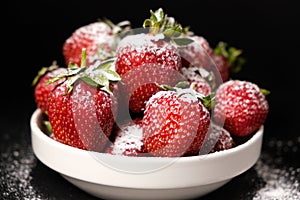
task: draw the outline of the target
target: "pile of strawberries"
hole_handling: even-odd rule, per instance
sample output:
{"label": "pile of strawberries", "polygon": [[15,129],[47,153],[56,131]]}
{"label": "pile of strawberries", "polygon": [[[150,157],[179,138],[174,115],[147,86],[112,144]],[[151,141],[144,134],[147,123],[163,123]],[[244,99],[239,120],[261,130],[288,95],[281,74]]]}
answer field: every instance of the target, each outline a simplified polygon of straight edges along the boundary
{"label": "pile of strawberries", "polygon": [[240,55],[242,51],[233,47],[228,47],[226,43],[220,42],[215,48],[211,47],[206,39],[184,28],[174,18],[167,16],[160,7],[157,11],[150,11],[151,17],[143,22],[143,28],[133,29],[129,21],[125,21],[115,24],[106,19],[83,26],[74,31],[63,45],[62,51],[67,67],[59,67],[55,61],[50,67],[43,67],[39,72],[33,83],[35,87],[34,94],[37,107],[43,112],[44,120],[53,139],[64,144],[80,149],[117,155],[136,156],[149,156],[170,157],[191,156],[216,152],[232,148],[239,144],[239,139],[251,137],[265,122],[269,108],[265,95],[265,91],[252,82],[230,79],[230,73],[238,71],[244,63],[244,59]]}

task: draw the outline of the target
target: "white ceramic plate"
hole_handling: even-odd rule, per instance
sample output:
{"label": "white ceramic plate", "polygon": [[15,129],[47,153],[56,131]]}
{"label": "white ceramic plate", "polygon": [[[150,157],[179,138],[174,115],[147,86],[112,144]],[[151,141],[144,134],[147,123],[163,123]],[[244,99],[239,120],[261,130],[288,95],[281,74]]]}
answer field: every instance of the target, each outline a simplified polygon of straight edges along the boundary
{"label": "white ceramic plate", "polygon": [[42,114],[38,108],[32,115],[30,125],[31,125],[32,143],[33,150],[38,159],[47,166],[61,174],[67,180],[79,188],[95,196],[105,199],[184,199],[200,197],[219,188],[235,177],[246,171],[254,165],[260,156],[263,134],[263,127],[256,133],[245,143],[231,149],[206,155],[176,158],[135,157],[118,156],[101,153],[95,153],[71,147],[60,143],[52,139],[40,130]]}

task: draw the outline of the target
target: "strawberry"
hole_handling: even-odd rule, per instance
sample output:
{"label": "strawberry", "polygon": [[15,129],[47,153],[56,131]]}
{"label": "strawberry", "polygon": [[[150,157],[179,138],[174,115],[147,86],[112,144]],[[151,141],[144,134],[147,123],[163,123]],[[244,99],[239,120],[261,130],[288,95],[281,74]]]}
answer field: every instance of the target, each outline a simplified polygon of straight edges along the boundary
{"label": "strawberry", "polygon": [[66,94],[68,90],[68,86],[64,83],[56,88],[52,93],[50,98],[48,112],[49,116],[49,120],[51,124],[53,133],[57,141],[78,148],[101,152],[107,141],[107,137],[109,137],[114,123],[114,103],[112,97],[107,92],[93,87],[80,80],[75,84],[71,93]]}
{"label": "strawberry", "polygon": [[187,67],[182,67],[181,70],[181,72],[188,82],[193,85],[194,89],[199,93],[204,94],[202,95],[206,96],[210,94],[212,90],[210,85],[208,81],[203,77],[205,76],[209,76],[209,74],[201,75],[201,73],[206,73],[201,71],[201,68],[195,67],[191,67],[185,68]]}
{"label": "strawberry", "polygon": [[32,85],[35,86],[34,93],[35,101],[37,105],[38,109],[39,107],[43,113],[47,113],[48,101],[50,95],[52,91],[58,85],[63,82],[63,79],[54,83],[48,84],[47,83],[50,79],[57,75],[65,73],[67,70],[66,68],[62,68],[57,66],[55,61],[50,67],[43,67],[38,73],[38,74],[33,81]]}
{"label": "strawberry", "polygon": [[214,110],[214,120],[221,125],[224,121],[224,128],[232,134],[236,136],[246,136],[252,133],[260,128],[264,123],[266,119],[269,109],[268,101],[262,91],[257,85],[253,83],[248,81],[236,80],[230,80],[222,84],[218,89],[217,88],[215,99],[217,103]]}
{"label": "strawberry", "polygon": [[175,85],[179,79],[180,57],[175,46],[161,39],[164,35],[137,34],[139,35],[127,36],[120,42],[121,46],[117,49],[116,71],[121,77],[124,85],[123,89],[125,101],[129,103],[129,109],[134,113],[144,112],[145,104],[151,96],[161,89],[155,84],[160,84]]}
{"label": "strawberry", "polygon": [[[145,104],[151,96],[161,89],[155,84],[164,84],[173,86],[182,78],[179,72],[181,65],[181,58],[178,51],[178,46],[174,43],[170,42],[170,35],[177,30],[175,24],[174,26],[176,30],[171,29],[172,25],[168,24],[170,19],[166,17],[161,9],[160,9],[155,12],[151,12],[153,17],[144,21],[144,27],[150,26],[149,33],[140,33],[133,35],[129,35],[121,40],[117,49],[116,71],[122,78],[125,101],[129,103],[129,110],[134,113],[141,113],[145,108]],[[167,24],[171,26],[166,30],[163,24]]]}
{"label": "strawberry", "polygon": [[143,153],[145,153],[144,148],[142,137],[143,136],[142,131],[142,120],[141,118],[137,118],[132,121],[127,122],[123,124],[119,127],[115,127],[112,134],[113,140],[112,142],[106,151],[106,153],[116,155],[135,156],[139,156]]}
{"label": "strawberry", "polygon": [[194,90],[189,88],[183,89],[178,88],[175,90],[159,91],[150,98],[146,105],[143,121],[143,138],[146,151],[156,156],[167,157],[173,157],[197,155],[202,145],[208,131],[210,124],[210,112],[197,97]]}
{"label": "strawberry", "polygon": [[234,147],[234,141],[231,135],[227,130],[220,126],[213,123],[211,123],[211,125],[203,146],[200,151],[200,154],[203,154],[212,153],[225,150],[230,149]]}
{"label": "strawberry", "polygon": [[[81,67],[74,66],[70,68],[67,77],[66,75],[67,80],[53,90],[49,99],[48,115],[52,130],[56,140],[70,146],[86,150],[101,152],[105,147],[112,130],[116,113],[117,112],[116,97],[112,95],[110,84],[110,80],[118,80],[119,78],[112,79],[111,75],[116,75],[113,71],[108,68],[109,61],[99,64],[97,63],[92,66],[86,67],[83,62]],[[104,74],[110,74],[109,80]]]}
{"label": "strawberry", "polygon": [[224,56],[215,54],[216,53],[211,53],[210,56],[213,62],[216,66],[218,70],[218,71],[220,74],[220,76],[223,82],[227,81],[229,78],[229,76],[230,66],[228,62]]}
{"label": "strawberry", "polygon": [[[183,62],[183,66],[189,67],[190,66],[194,66],[206,69],[208,71],[212,71],[215,73],[219,73],[222,81],[223,82],[228,80],[230,72],[234,72],[235,73],[239,71],[245,62],[244,58],[240,57],[242,50],[233,47],[229,47],[225,42],[219,42],[215,48],[212,48],[209,43],[204,37],[192,34],[187,36],[185,36],[195,41],[185,47],[180,49],[180,54],[182,58]],[[215,66],[218,71],[214,70]]]}
{"label": "strawberry", "polygon": [[209,68],[210,60],[209,61],[209,56],[213,51],[208,42],[204,37],[196,35],[188,35],[190,36],[185,36],[189,38],[194,41],[193,42],[185,47],[180,49],[180,54],[182,58],[183,64],[186,67],[193,66],[205,68]]}
{"label": "strawberry", "polygon": [[85,48],[87,52],[87,64],[88,66],[93,63],[97,60],[101,61],[106,59],[115,55],[115,47],[118,42],[120,33],[128,29],[131,24],[127,21],[121,22],[119,24],[115,25],[108,20],[104,21],[99,21],[88,24],[78,28],[72,33],[70,37],[66,39],[63,45],[63,54],[67,65],[70,63],[80,65],[81,59],[81,53],[83,48]]}

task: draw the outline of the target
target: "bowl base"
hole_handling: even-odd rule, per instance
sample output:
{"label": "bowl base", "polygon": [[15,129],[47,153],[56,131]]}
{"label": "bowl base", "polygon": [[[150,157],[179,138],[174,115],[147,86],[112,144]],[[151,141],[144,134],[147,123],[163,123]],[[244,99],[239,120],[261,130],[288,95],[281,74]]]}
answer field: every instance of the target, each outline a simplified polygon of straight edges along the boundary
{"label": "bowl base", "polygon": [[230,179],[223,181],[210,184],[192,187],[181,188],[161,189],[140,189],[134,188],[116,187],[97,184],[76,179],[66,175],[61,174],[67,181],[90,194],[96,197],[104,199],[129,200],[144,200],[165,199],[163,200],[172,199],[191,199],[203,196],[219,188],[230,181]]}

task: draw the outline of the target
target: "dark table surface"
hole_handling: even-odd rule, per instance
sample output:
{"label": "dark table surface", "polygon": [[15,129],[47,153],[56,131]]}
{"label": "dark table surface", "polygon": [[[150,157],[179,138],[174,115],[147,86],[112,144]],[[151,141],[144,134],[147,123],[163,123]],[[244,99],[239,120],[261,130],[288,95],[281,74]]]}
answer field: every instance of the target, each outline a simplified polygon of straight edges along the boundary
{"label": "dark table surface", "polygon": [[[173,1],[166,2],[154,1],[144,3],[129,0],[125,2],[110,1],[107,6],[100,5],[99,1],[81,3],[72,1],[14,1],[6,1],[3,10],[4,16],[2,26],[9,27],[3,31],[7,45],[1,47],[6,52],[2,57],[1,76],[0,145],[0,199],[10,200],[21,199],[51,199],[55,200],[68,199],[82,199],[91,200],[96,198],[85,193],[69,183],[57,173],[46,166],[37,159],[32,151],[31,144],[29,120],[36,107],[33,98],[33,89],[30,84],[39,68],[50,65],[54,59],[63,64],[61,49],[62,42],[78,27],[94,21],[98,18],[109,17],[116,22],[126,19],[132,21],[135,26],[141,25],[141,18],[149,17],[149,10],[162,6],[172,15],[181,20],[183,24],[190,24],[195,32],[203,35],[213,44],[221,40],[225,41],[234,46],[241,47],[247,60],[245,67],[236,77],[240,79],[245,79],[255,82],[272,92],[268,97],[270,105],[270,111],[265,127],[261,156],[254,166],[219,189],[201,198],[202,199],[265,199],[300,199],[300,163],[299,104],[295,94],[299,91],[299,80],[297,71],[299,67],[299,48],[300,44],[299,35],[299,7],[292,1],[279,0],[269,1],[203,1]],[[123,9],[117,12],[113,10],[115,5]]]}

